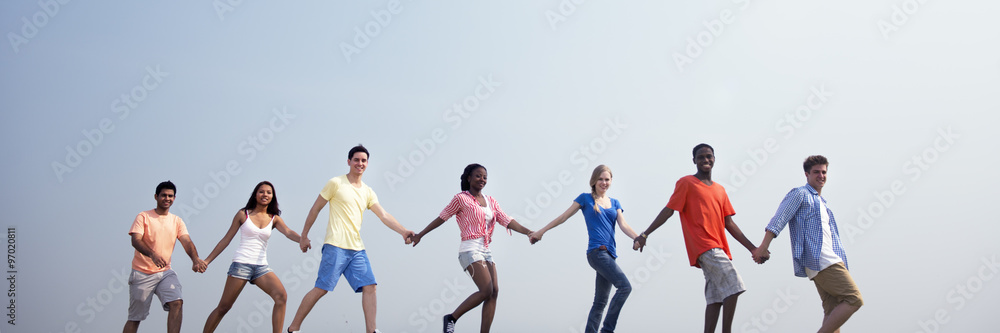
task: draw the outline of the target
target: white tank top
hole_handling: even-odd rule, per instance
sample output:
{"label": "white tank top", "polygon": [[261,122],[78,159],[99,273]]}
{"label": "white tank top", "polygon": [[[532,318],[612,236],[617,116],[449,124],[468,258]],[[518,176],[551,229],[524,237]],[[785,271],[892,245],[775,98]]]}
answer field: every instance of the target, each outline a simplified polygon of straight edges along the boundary
{"label": "white tank top", "polygon": [[233,261],[246,264],[267,265],[266,253],[268,240],[271,234],[274,216],[264,228],[258,228],[249,217],[249,213],[245,211],[247,218],[242,224],[239,230],[241,237],[240,244],[234,255]]}

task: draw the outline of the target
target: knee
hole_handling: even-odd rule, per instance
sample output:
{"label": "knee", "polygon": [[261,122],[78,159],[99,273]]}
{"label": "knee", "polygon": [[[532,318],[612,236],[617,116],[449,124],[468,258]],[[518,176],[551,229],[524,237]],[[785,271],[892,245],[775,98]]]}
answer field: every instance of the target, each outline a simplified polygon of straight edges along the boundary
{"label": "knee", "polygon": [[273,300],[275,305],[285,305],[287,301],[287,296],[286,292],[282,290],[283,291],[273,293],[271,296]]}
{"label": "knee", "polygon": [[617,293],[623,294],[624,295],[628,295],[631,293],[632,289],[630,283],[626,281],[621,287],[617,288]]}
{"label": "knee", "polygon": [[220,316],[222,316],[226,314],[231,310],[232,306],[232,304],[219,304],[216,310]]}
{"label": "knee", "polygon": [[372,285],[363,286],[362,289],[362,293],[365,294],[372,294],[376,293],[376,285],[372,284]]}
{"label": "knee", "polygon": [[491,299],[495,299],[498,297],[499,289],[498,287],[492,287],[489,296]]}
{"label": "knee", "polygon": [[183,304],[183,300],[177,300],[166,303],[170,311],[181,311],[182,309]]}

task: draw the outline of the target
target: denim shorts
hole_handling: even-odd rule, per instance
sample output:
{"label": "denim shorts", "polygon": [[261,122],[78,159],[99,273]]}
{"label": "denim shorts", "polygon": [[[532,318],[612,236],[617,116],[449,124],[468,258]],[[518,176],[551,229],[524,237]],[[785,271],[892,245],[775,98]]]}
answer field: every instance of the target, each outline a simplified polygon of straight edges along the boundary
{"label": "denim shorts", "polygon": [[252,283],[257,279],[273,271],[268,265],[259,265],[235,262],[233,262],[229,268],[228,275],[236,278],[250,281]]}
{"label": "denim shorts", "polygon": [[463,270],[467,268],[473,263],[479,261],[493,262],[492,252],[488,249],[484,251],[479,250],[475,250],[460,252],[458,258]]}
{"label": "denim shorts", "polygon": [[322,250],[322,257],[316,282],[314,287],[329,291],[333,291],[337,284],[342,274],[356,293],[362,292],[362,287],[377,284],[368,258],[365,250],[356,251],[344,249],[328,244],[324,244]]}

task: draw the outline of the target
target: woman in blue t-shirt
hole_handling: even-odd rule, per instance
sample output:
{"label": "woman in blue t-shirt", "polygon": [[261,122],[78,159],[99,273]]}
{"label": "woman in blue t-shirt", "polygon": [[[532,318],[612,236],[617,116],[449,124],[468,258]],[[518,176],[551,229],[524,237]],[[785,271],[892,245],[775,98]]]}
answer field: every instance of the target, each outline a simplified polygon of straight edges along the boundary
{"label": "woman in blue t-shirt", "polygon": [[614,331],[620,311],[631,291],[631,286],[627,278],[615,261],[617,257],[614,235],[616,223],[629,238],[634,239],[638,234],[626,223],[621,205],[618,200],[607,196],[607,191],[611,184],[612,176],[611,169],[604,165],[599,165],[595,169],[590,180],[591,193],[581,193],[566,211],[543,228],[529,235],[532,243],[541,240],[545,232],[563,223],[579,210],[583,212],[589,236],[587,251],[587,258],[590,265],[597,273],[594,301],[589,315],[585,333],[598,333],[600,322],[612,285],[617,289],[608,309],[608,313],[604,320],[603,331],[610,332]]}

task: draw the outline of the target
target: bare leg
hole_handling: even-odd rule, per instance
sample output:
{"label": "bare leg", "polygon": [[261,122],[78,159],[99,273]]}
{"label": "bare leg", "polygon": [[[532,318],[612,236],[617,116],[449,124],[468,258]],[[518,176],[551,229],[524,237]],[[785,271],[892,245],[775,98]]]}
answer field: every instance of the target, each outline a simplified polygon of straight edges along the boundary
{"label": "bare leg", "polygon": [[374,332],[376,328],[376,315],[377,309],[376,286],[373,284],[362,287],[362,304],[364,316],[365,317],[366,333]]}
{"label": "bare leg", "polygon": [[298,331],[304,319],[309,313],[315,305],[319,299],[325,295],[328,291],[315,287],[304,296],[290,325],[288,328],[289,331]]}
{"label": "bare leg", "polygon": [[830,314],[824,317],[823,324],[818,332],[822,333],[833,332],[839,332],[839,328],[861,307],[851,305],[847,303],[839,303]]}
{"label": "bare leg", "polygon": [[722,333],[732,333],[732,325],[736,308],[738,297],[741,293],[737,293],[726,297],[723,301],[723,308],[722,321],[723,319]]}
{"label": "bare leg", "polygon": [[204,327],[203,332],[207,333],[214,332],[224,316],[232,307],[232,306],[244,287],[247,281],[242,279],[235,278],[228,275],[221,299],[217,307],[212,311],[207,320]]}
{"label": "bare leg", "polygon": [[272,313],[272,329],[273,333],[277,333],[281,332],[286,309],[287,295],[285,290],[281,282],[274,272],[270,272],[253,281],[259,288],[271,297],[274,302]]}
{"label": "bare leg", "polygon": [[182,320],[182,310],[183,300],[176,300],[167,303],[169,309],[167,323],[167,333],[179,333],[181,328]]}
{"label": "bare leg", "polygon": [[706,305],[704,333],[714,333],[717,326],[719,316],[723,303],[714,303]]}
{"label": "bare leg", "polygon": [[127,321],[124,327],[123,332],[124,333],[136,333],[140,323],[139,321]]}
{"label": "bare leg", "polygon": [[494,317],[497,305],[498,287],[498,277],[495,264],[496,263],[488,262],[489,270],[492,282],[492,292],[487,300],[483,303],[482,316],[481,333],[489,333]]}
{"label": "bare leg", "polygon": [[486,301],[493,293],[493,282],[489,270],[484,261],[478,261],[469,265],[466,269],[471,274],[472,278],[478,289],[479,290],[466,298],[457,308],[452,314],[456,321],[467,312]]}

